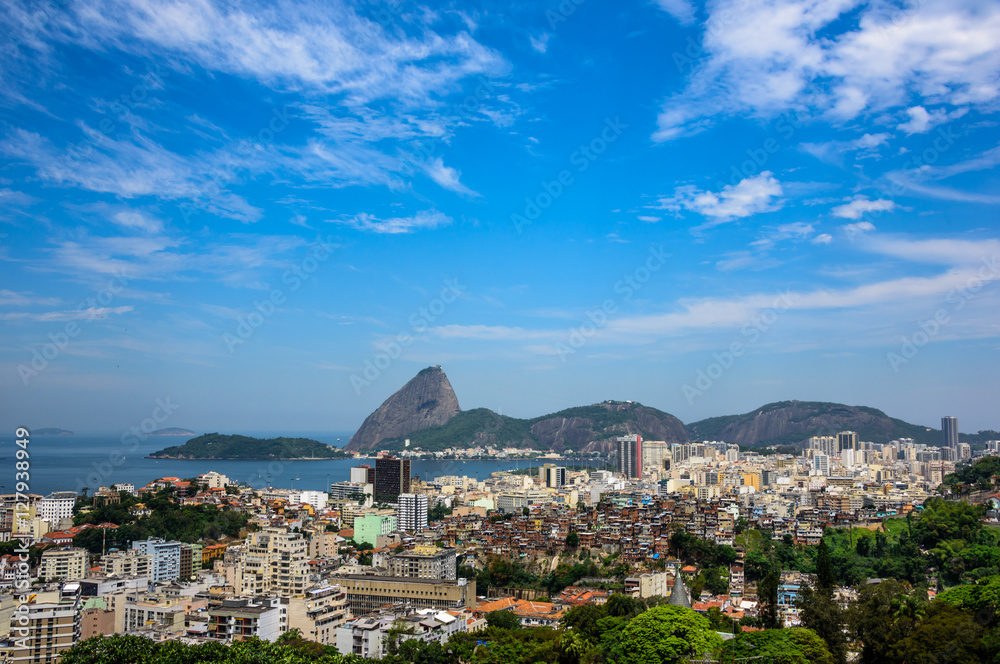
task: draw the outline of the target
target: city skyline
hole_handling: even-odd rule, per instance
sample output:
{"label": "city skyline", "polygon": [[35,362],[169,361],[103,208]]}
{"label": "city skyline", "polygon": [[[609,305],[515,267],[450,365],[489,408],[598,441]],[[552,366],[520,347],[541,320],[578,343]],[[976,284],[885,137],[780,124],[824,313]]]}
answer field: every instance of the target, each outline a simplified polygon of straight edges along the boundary
{"label": "city skyline", "polygon": [[419,4],[295,3],[265,12],[263,6],[179,0],[165,13],[128,0],[54,7],[6,2],[0,17],[13,36],[1,71],[0,172],[0,322],[0,397],[8,405],[1,425],[121,432],[160,412],[163,425],[210,431],[352,431],[385,399],[427,364],[444,366],[464,409],[483,407],[519,418],[612,399],[639,401],[691,422],[792,399],[872,406],[907,422],[936,427],[946,412],[957,416],[967,432],[1000,428],[995,412],[1000,266],[1000,233],[995,222],[1000,142],[997,128],[1000,7],[989,2],[930,0],[905,9],[849,0],[819,5],[803,0],[632,3],[627,6],[516,3],[499,12],[484,3],[433,9]]}

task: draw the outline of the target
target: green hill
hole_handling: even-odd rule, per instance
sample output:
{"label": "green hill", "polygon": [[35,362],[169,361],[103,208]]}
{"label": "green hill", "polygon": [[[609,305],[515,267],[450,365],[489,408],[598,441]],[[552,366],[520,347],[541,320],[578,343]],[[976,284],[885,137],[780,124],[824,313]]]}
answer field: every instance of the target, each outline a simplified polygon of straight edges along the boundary
{"label": "green hill", "polygon": [[[646,439],[685,442],[688,437],[682,423],[671,415],[635,402],[606,401],[599,404],[571,408],[530,419],[521,419],[500,415],[486,408],[481,408],[460,412],[443,425],[414,432],[405,437],[410,439],[410,449],[436,451],[451,447],[492,446],[530,447],[542,450],[571,451],[607,451],[614,436],[637,433]],[[380,449],[398,450],[404,448],[404,438],[384,438],[379,444]]]}
{"label": "green hill", "polygon": [[860,440],[883,443],[900,438],[912,438],[918,443],[940,445],[941,432],[937,429],[911,424],[889,416],[876,408],[825,402],[785,401],[768,404],[750,413],[710,418],[686,425],[693,438],[700,440],[723,440],[744,445],[762,446],[771,445],[796,445],[813,436],[835,435],[839,431],[850,430],[858,432]]}
{"label": "green hill", "polygon": [[149,455],[149,458],[222,459],[285,459],[308,458],[334,458],[348,456],[335,448],[311,439],[281,437],[269,439],[262,439],[239,435],[226,435],[215,433],[210,433],[191,439],[182,445],[169,447]]}

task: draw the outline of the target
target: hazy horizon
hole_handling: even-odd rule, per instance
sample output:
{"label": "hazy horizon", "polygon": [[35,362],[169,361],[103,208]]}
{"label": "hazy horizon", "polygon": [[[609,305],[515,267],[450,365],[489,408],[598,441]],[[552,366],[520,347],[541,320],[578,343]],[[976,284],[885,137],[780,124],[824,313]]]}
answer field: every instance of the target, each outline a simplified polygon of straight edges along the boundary
{"label": "hazy horizon", "polygon": [[319,2],[265,4],[178,0],[165,9],[125,0],[52,6],[13,1],[0,8],[10,39],[0,70],[0,322],[0,425],[9,437],[17,425],[122,432],[159,412],[158,426],[233,431],[351,431],[423,367],[442,364],[464,409],[481,407],[523,419],[608,399],[640,401],[689,423],[789,399],[872,406],[895,418],[937,429],[943,415],[957,416],[962,433],[997,428],[1000,289],[1000,169],[1000,5],[982,0],[929,0],[904,9],[877,2],[742,1],[597,3],[456,4]]}

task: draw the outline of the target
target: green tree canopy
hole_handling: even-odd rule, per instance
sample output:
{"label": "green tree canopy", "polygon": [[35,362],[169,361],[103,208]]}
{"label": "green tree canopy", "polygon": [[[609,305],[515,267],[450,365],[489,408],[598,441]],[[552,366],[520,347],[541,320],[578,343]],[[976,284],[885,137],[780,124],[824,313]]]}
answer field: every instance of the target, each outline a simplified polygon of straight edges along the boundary
{"label": "green tree canopy", "polygon": [[722,646],[722,640],[711,628],[708,619],[689,609],[671,605],[661,605],[647,611],[630,620],[621,631],[621,638],[611,646],[607,661],[611,664],[672,664],[684,662],[715,652]]}
{"label": "green tree canopy", "polygon": [[512,612],[508,611],[491,611],[485,615],[488,626],[501,629],[517,629],[521,627],[520,619]]}
{"label": "green tree canopy", "polygon": [[834,664],[835,660],[822,639],[814,631],[804,628],[790,628],[792,629],[769,630],[741,634],[735,639],[726,642],[722,648],[721,661],[726,662],[736,659],[755,657],[769,664]]}

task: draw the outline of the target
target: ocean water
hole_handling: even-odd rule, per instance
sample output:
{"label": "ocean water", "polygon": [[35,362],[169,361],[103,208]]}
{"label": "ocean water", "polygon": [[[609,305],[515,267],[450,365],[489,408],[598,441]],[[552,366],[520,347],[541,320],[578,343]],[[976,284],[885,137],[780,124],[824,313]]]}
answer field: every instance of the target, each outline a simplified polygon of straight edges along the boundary
{"label": "ocean water", "polygon": [[[81,491],[85,486],[91,490],[116,483],[133,483],[138,487],[161,477],[187,478],[214,471],[257,488],[272,487],[323,490],[332,482],[349,480],[350,467],[364,463],[374,464],[374,460],[341,459],[298,461],[231,460],[181,460],[147,459],[147,455],[168,447],[182,444],[192,437],[166,436],[148,437],[136,447],[134,438],[123,444],[119,433],[103,435],[30,436],[29,492],[43,494],[61,490]],[[413,460],[412,474],[426,480],[445,475],[456,475],[484,479],[493,472],[525,467],[526,461],[498,460]],[[15,439],[12,434],[0,438],[0,493],[13,493],[16,485]],[[340,432],[248,432],[244,435],[271,437],[282,435],[311,438],[330,445],[344,446],[352,433]],[[567,464],[602,467],[603,461],[571,461]],[[534,461],[529,465],[540,465],[542,461]]]}

